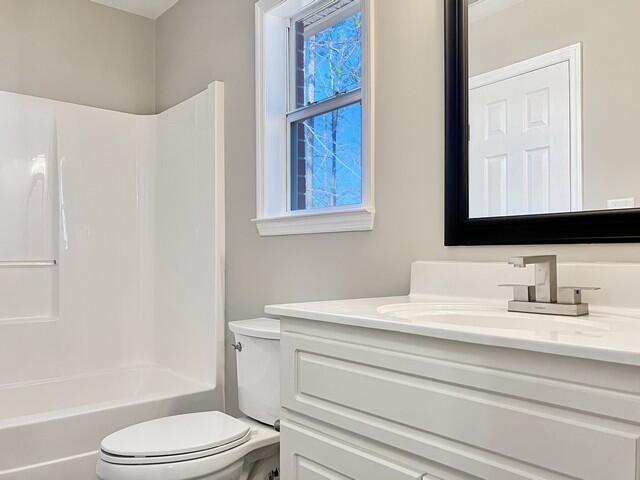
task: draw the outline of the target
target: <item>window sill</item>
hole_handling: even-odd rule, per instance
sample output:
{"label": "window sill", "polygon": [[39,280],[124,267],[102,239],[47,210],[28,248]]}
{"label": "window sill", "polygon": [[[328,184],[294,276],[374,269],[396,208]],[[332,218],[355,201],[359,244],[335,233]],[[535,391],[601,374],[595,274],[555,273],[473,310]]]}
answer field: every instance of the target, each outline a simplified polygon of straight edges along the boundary
{"label": "window sill", "polygon": [[356,208],[325,210],[290,214],[277,217],[257,218],[251,221],[256,224],[260,236],[272,236],[329,233],[360,231],[368,231],[373,230],[375,211],[372,207],[360,207]]}

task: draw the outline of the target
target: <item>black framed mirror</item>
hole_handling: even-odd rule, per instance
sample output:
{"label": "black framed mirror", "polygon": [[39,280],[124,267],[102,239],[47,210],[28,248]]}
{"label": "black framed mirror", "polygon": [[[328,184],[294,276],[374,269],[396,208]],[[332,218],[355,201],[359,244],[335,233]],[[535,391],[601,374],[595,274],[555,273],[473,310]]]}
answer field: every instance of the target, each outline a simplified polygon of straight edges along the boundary
{"label": "black framed mirror", "polygon": [[606,2],[592,2],[577,15],[574,0],[445,0],[445,245],[482,245],[640,242],[640,161],[633,158],[633,137],[627,125],[640,113],[640,95],[633,96],[640,63],[634,60],[637,42],[631,43],[628,32],[638,31],[631,23],[640,11],[637,0],[625,0],[613,10]]}

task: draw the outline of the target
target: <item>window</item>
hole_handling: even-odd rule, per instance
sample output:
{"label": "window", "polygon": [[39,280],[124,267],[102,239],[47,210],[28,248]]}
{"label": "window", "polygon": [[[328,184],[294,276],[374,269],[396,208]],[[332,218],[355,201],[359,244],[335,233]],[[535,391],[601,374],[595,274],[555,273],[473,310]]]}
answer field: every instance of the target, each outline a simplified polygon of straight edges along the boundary
{"label": "window", "polygon": [[342,0],[295,21],[290,42],[296,50],[290,57],[295,73],[290,103],[296,109],[288,114],[291,138],[290,164],[291,198],[291,210],[300,210],[362,204],[362,119],[361,96],[362,62],[361,14],[359,9],[349,8],[343,5],[354,4],[354,0]]}
{"label": "window", "polygon": [[256,41],[258,135],[257,204],[258,216],[255,220],[261,235],[272,235],[364,230],[373,228],[373,192],[371,98],[371,0],[325,0],[307,1],[305,7],[296,11],[300,1],[262,0],[257,4]]}

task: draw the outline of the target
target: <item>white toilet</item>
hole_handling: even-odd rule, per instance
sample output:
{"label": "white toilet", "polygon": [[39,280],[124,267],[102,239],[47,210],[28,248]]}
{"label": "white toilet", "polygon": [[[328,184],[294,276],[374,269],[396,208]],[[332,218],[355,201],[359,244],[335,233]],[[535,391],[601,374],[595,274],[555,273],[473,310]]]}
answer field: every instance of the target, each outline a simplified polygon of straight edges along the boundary
{"label": "white toilet", "polygon": [[218,411],[195,413],[161,418],[131,426],[110,435],[103,440],[96,469],[98,478],[102,480],[273,480],[278,478],[279,460],[279,434],[277,430],[279,413],[279,321],[271,319],[255,319],[229,323],[236,340],[239,408],[250,418],[237,419]]}

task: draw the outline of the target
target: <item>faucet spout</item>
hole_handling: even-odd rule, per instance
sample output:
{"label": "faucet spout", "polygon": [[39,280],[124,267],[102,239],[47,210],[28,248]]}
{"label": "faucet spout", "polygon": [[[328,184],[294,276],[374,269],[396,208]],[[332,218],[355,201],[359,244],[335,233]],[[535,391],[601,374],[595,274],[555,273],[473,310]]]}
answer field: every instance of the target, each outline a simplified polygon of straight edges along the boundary
{"label": "faucet spout", "polygon": [[535,265],[535,285],[525,284],[505,284],[500,286],[513,288],[513,299],[508,304],[508,310],[512,312],[576,316],[589,315],[588,303],[582,303],[582,290],[591,290],[595,288],[577,287],[563,287],[558,290],[557,279],[557,260],[555,255],[540,255],[538,256],[516,256],[509,258],[508,263],[517,268],[524,268],[528,265]]}
{"label": "faucet spout", "polygon": [[518,256],[509,258],[509,263],[517,268],[524,268],[528,265],[535,265],[535,302],[553,303],[557,303],[557,259],[555,255],[539,255],[537,256]]}

